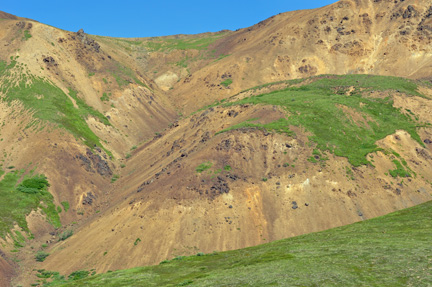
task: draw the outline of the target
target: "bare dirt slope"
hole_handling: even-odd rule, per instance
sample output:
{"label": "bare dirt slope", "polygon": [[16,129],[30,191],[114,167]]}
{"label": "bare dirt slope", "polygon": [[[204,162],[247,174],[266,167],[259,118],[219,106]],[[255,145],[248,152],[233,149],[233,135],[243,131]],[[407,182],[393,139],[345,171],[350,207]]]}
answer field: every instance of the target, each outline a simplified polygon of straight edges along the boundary
{"label": "bare dirt slope", "polygon": [[[147,75],[160,82],[162,86],[172,88],[167,92],[179,108],[187,112],[193,112],[198,101],[201,105],[210,104],[247,88],[261,84],[288,79],[299,78],[322,74],[344,74],[353,73],[391,75],[413,78],[430,78],[431,55],[432,15],[430,1],[422,0],[393,1],[343,0],[319,9],[282,13],[250,27],[233,32],[227,32],[207,48],[216,56],[210,60],[204,59],[199,53],[184,49],[173,49],[169,44],[166,49],[152,50],[150,54],[141,52],[148,43],[172,43],[173,39],[169,38],[153,39],[137,39],[131,44],[121,43],[136,53],[137,63],[147,71]],[[227,79],[232,79],[232,84],[225,88],[221,83]],[[209,38],[209,35],[201,35],[200,38]],[[167,78],[175,81],[162,81]]]}

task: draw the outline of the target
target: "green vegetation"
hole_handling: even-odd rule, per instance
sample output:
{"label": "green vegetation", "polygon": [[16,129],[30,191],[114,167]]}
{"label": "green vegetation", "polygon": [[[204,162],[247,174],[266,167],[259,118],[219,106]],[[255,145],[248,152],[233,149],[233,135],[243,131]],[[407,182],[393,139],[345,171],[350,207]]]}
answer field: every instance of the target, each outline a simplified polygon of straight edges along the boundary
{"label": "green vegetation", "polygon": [[178,286],[187,282],[191,286],[427,286],[432,284],[430,255],[431,251],[430,240],[432,233],[432,201],[424,204],[385,216],[346,226],[278,241],[258,246],[226,252],[216,252],[199,256],[183,257],[177,260],[166,260],[158,265],[111,272],[97,275],[76,281],[57,280],[46,286]]}
{"label": "green vegetation", "polygon": [[141,240],[140,238],[137,238],[134,243],[134,246],[139,245],[137,244],[142,241]]}
{"label": "green vegetation", "polygon": [[[55,227],[61,227],[60,219],[56,207],[53,202],[54,198],[48,191],[49,183],[44,175],[37,175],[33,176],[31,172],[23,177],[24,170],[14,171],[6,173],[0,183],[0,212],[0,237],[5,237],[16,224],[25,231],[29,232],[26,220],[26,216],[33,210],[41,210],[47,216],[47,220]],[[17,183],[20,179],[24,180],[17,186]]]}
{"label": "green vegetation", "polygon": [[24,30],[24,34],[23,39],[24,40],[26,41],[32,37],[32,36],[28,30]]}
{"label": "green vegetation", "polygon": [[36,261],[39,262],[43,262],[49,255],[50,254],[44,251],[38,251],[36,255],[35,256]]}
{"label": "green vegetation", "polygon": [[102,97],[100,97],[101,101],[109,101],[109,95],[108,97],[107,93],[103,93]]}
{"label": "green vegetation", "polygon": [[70,207],[69,202],[65,201],[61,202],[61,204],[62,205],[65,212],[67,212],[68,211]]}
{"label": "green vegetation", "polygon": [[[51,82],[45,79],[28,74],[24,70],[23,66],[18,64],[14,60],[8,65],[4,62],[0,61],[0,92],[6,95],[3,99],[9,103],[15,100],[21,101],[24,105],[24,107],[32,112],[34,118],[52,123],[67,130],[77,138],[83,139],[85,144],[91,148],[96,145],[103,148],[98,138],[88,126],[86,122],[87,117],[91,116],[97,119],[106,125],[110,125],[108,119],[102,114],[86,104],[83,99],[79,98],[76,91],[69,89],[69,96]],[[105,151],[111,156],[110,152],[106,150]],[[75,102],[75,106],[71,99]]]}
{"label": "green vegetation", "polygon": [[225,165],[224,168],[225,171],[231,171],[232,169],[230,165]]}
{"label": "green vegetation", "polygon": [[[364,75],[349,75],[345,76],[327,76],[312,78],[314,82],[298,87],[292,87],[248,98],[235,102],[222,104],[225,106],[245,104],[260,104],[282,106],[290,115],[268,124],[257,124],[249,122],[241,123],[220,132],[247,127],[258,128],[291,134],[290,126],[300,126],[313,134],[309,138],[321,152],[327,151],[339,156],[347,157],[350,163],[355,166],[369,163],[366,158],[367,154],[378,150],[375,142],[393,133],[398,129],[402,129],[408,132],[419,144],[423,144],[416,130],[419,125],[410,117],[405,115],[393,106],[393,101],[390,96],[374,97],[370,95],[370,91],[379,91],[398,90],[412,96],[422,96],[417,91],[417,85],[413,82],[402,78]],[[355,87],[350,96],[346,94],[350,87]]]}
{"label": "green vegetation", "polygon": [[205,171],[206,170],[210,169],[212,167],[213,163],[212,164],[209,160],[208,162],[203,163],[199,165],[196,169],[197,174],[198,173],[201,173]]}
{"label": "green vegetation", "polygon": [[93,72],[91,72],[87,75],[90,77],[94,76],[96,74]]}
{"label": "green vegetation", "polygon": [[176,39],[158,38],[144,43],[147,49],[153,52],[164,52],[174,50],[191,50],[189,49],[198,50],[207,50],[209,45],[213,43],[217,40],[225,36],[227,33],[218,33],[208,37],[204,37],[200,36],[192,38],[184,39]]}
{"label": "green vegetation", "polygon": [[138,79],[133,71],[129,68],[118,63],[115,69],[111,71],[111,73],[116,80],[117,83],[120,88],[124,86],[126,86],[133,82],[132,81],[132,80],[137,84],[146,88],[150,89],[149,87]]}
{"label": "green vegetation", "polygon": [[59,241],[63,241],[67,239],[68,238],[73,235],[73,230],[66,230],[60,234],[59,237]]}
{"label": "green vegetation", "polygon": [[395,178],[399,176],[400,177],[410,177],[411,175],[403,166],[400,161],[399,161],[395,159],[393,162],[396,166],[396,169],[392,170],[389,170],[390,175]]}
{"label": "green vegetation", "polygon": [[116,174],[115,173],[111,179],[111,183],[114,183],[116,181],[120,178],[120,175]]}
{"label": "green vegetation", "polygon": [[232,84],[233,80],[229,78],[225,80],[220,83],[222,85],[225,87],[227,87]]}

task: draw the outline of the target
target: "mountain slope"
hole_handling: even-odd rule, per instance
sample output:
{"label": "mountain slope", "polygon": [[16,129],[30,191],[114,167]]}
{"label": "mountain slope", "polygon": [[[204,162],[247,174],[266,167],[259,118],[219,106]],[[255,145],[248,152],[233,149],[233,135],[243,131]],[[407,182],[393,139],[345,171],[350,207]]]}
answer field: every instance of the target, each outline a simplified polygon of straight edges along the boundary
{"label": "mountain slope", "polygon": [[[318,231],[378,216],[432,199],[430,182],[432,158],[430,140],[430,96],[419,94],[416,83],[404,79],[360,75],[356,76],[327,76],[276,84],[248,91],[176,123],[168,130],[136,150],[124,169],[123,177],[116,182],[116,193],[111,195],[110,208],[96,215],[93,220],[66,241],[53,247],[50,255],[42,265],[44,269],[69,273],[75,270],[95,268],[99,272],[156,263],[173,256],[241,248],[301,234]],[[424,109],[418,108],[410,115],[410,106],[397,104],[404,102],[424,102]],[[331,121],[325,113],[329,113],[335,118]]]}
{"label": "mountain slope", "polygon": [[[430,65],[430,4],[426,1],[365,1],[341,1],[320,9],[280,14],[252,27],[235,31],[154,38],[127,39],[92,36],[81,30],[75,33],[64,31],[29,20],[11,18],[0,21],[0,108],[2,164],[0,174],[0,234],[5,260],[19,262],[14,285],[28,285],[38,269],[56,270],[64,274],[83,269],[99,272],[157,263],[174,256],[241,248],[352,223],[431,200],[432,154]],[[413,79],[362,75],[356,73],[405,76]]]}
{"label": "mountain slope", "polygon": [[[128,286],[135,285],[158,286],[263,286],[310,285],[357,286],[361,285],[426,286],[432,283],[430,275],[431,263],[427,255],[430,251],[429,239],[431,235],[432,204],[429,202],[418,206],[388,215],[351,225],[240,250],[203,254],[199,253],[190,257],[179,257],[162,262],[158,265],[119,271],[93,276],[86,279],[73,281],[71,277],[67,284],[60,286]],[[65,283],[59,280],[50,286]]]}
{"label": "mountain slope", "polygon": [[[180,50],[173,47],[154,51],[148,55],[140,52],[140,48],[173,41],[166,39],[138,39],[128,47],[136,52],[136,57],[144,59],[142,65],[149,72],[147,75],[156,79],[165,75],[179,78],[178,82],[173,82],[168,93],[180,108],[188,113],[193,112],[197,101],[204,104],[209,104],[253,86],[275,81],[305,77],[322,74],[348,74],[352,73],[390,75],[414,78],[430,78],[431,54],[430,46],[432,26],[431,5],[425,0],[390,1],[344,0],[319,9],[289,12],[277,15],[254,26],[227,33],[208,47],[208,51],[213,51],[215,58],[212,62],[202,61],[200,56],[186,48]],[[232,80],[232,84],[225,88],[221,83],[228,78]],[[164,64],[161,71],[161,60]]]}

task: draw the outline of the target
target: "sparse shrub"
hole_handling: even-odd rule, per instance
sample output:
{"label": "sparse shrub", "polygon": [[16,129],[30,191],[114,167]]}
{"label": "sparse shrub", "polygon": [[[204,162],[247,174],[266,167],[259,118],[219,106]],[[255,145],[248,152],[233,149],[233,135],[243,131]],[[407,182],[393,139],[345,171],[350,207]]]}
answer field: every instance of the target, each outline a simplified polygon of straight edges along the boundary
{"label": "sparse shrub", "polygon": [[166,264],[170,262],[170,260],[164,260],[159,263],[161,265],[162,264]]}
{"label": "sparse shrub", "polygon": [[131,157],[131,154],[129,153],[127,153],[125,157],[127,159]]}
{"label": "sparse shrub", "polygon": [[72,273],[68,276],[68,280],[78,280],[83,279],[88,277],[90,273],[89,271],[81,270],[80,271],[76,271]]}
{"label": "sparse shrub", "polygon": [[233,80],[231,79],[227,79],[223,81],[224,82],[219,83],[225,87],[228,87],[231,83],[232,85]]}
{"label": "sparse shrub", "polygon": [[68,238],[73,235],[73,230],[67,230],[63,232],[59,235],[59,241],[63,241],[67,239]]}
{"label": "sparse shrub", "polygon": [[28,30],[26,30],[24,31],[24,35],[23,39],[26,40],[30,39],[32,36]]}
{"label": "sparse shrub", "polygon": [[200,252],[195,255],[197,256],[202,256],[206,255],[202,252]]}
{"label": "sparse shrub", "polygon": [[49,255],[50,254],[44,251],[38,251],[35,257],[36,261],[39,262],[43,262]]}
{"label": "sparse shrub", "polygon": [[230,165],[225,165],[224,168],[225,171],[231,171],[231,169],[232,169]]}
{"label": "sparse shrub", "polygon": [[135,246],[140,242],[141,242],[141,239],[139,238],[137,238],[134,243],[134,247]]}
{"label": "sparse shrub", "polygon": [[203,163],[199,165],[196,169],[197,174],[198,173],[202,173],[202,172],[211,168],[213,164],[209,161],[204,163]]}
{"label": "sparse shrub", "polygon": [[267,182],[268,179],[265,177],[263,177],[262,180],[263,182]]}
{"label": "sparse shrub", "polygon": [[117,174],[114,174],[112,178],[111,179],[111,183],[113,183],[119,179],[121,177]]}
{"label": "sparse shrub", "polygon": [[67,201],[63,201],[62,203],[61,201],[61,205],[63,206],[65,212],[67,212],[69,210],[69,206],[70,207],[68,202]]}
{"label": "sparse shrub", "polygon": [[100,96],[100,100],[103,101],[109,101],[109,96],[105,93],[104,92],[101,98]]}

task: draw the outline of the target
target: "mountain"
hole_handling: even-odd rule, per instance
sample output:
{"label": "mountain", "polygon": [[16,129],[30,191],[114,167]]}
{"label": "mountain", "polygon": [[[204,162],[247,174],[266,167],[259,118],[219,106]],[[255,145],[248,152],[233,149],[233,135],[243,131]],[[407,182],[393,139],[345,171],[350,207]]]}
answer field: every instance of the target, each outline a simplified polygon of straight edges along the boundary
{"label": "mountain", "polygon": [[68,32],[30,20],[2,14],[0,24],[0,97],[0,147],[3,151],[0,184],[0,234],[3,254],[0,263],[17,272],[12,284],[25,285],[34,282],[37,268],[68,274],[80,270],[93,270],[98,273],[156,263],[176,256],[242,248],[302,234],[319,231],[382,215],[431,200],[432,158],[430,52],[432,7],[425,1],[360,1],[343,1],[318,9],[279,14],[254,26],[236,31],[135,39],[113,38],[88,35],[84,31]]}

